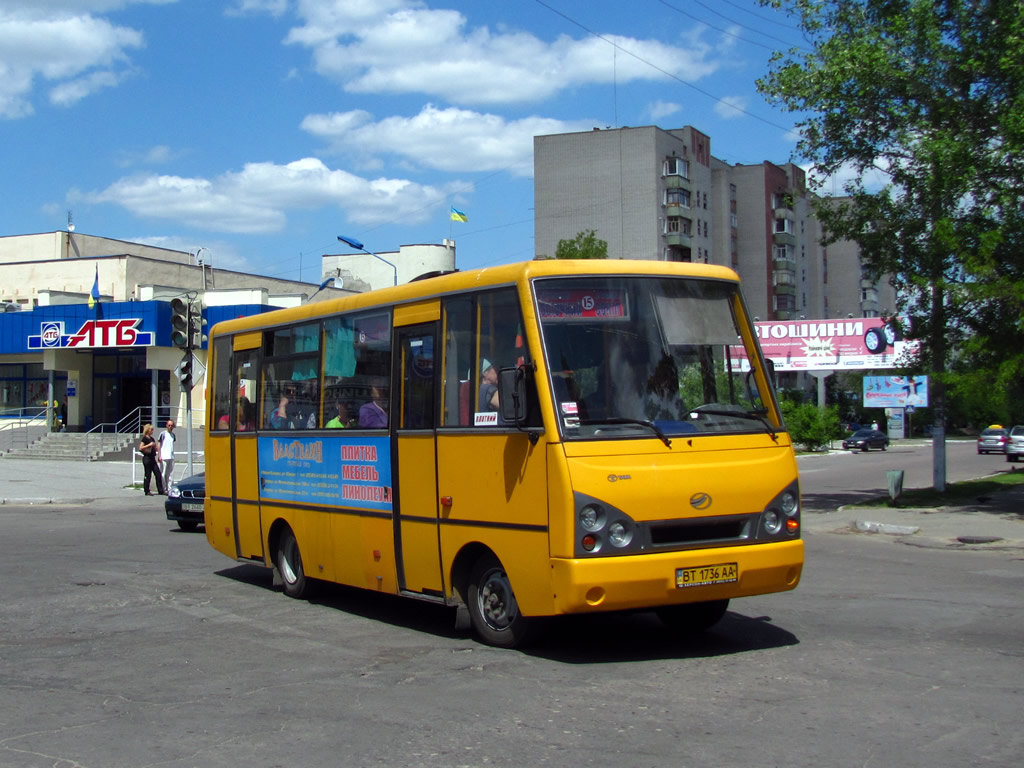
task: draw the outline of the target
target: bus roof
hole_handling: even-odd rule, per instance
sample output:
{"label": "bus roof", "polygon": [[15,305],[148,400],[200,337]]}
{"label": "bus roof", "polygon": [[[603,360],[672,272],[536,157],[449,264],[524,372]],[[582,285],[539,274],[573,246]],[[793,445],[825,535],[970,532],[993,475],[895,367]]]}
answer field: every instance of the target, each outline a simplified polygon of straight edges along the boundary
{"label": "bus roof", "polygon": [[211,336],[241,332],[297,322],[384,305],[388,306],[411,303],[471,290],[515,284],[539,277],[574,277],[618,275],[625,276],[659,275],[716,279],[739,282],[738,273],[727,267],[695,263],[612,259],[590,260],[570,260],[542,259],[465,271],[460,271],[349,296],[308,303],[303,305],[220,322],[211,329]]}

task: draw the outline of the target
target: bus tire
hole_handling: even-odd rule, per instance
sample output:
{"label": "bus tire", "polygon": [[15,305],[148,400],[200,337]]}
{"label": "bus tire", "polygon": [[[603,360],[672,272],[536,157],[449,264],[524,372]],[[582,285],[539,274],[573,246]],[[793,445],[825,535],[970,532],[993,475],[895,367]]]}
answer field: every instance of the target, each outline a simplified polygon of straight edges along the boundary
{"label": "bus tire", "polygon": [[656,609],[656,613],[660,620],[670,629],[690,633],[698,633],[706,631],[716,624],[725,614],[729,604],[729,599],[667,606]]}
{"label": "bus tire", "polygon": [[293,532],[289,527],[285,527],[278,540],[276,563],[285,594],[293,598],[301,598],[307,594],[310,588],[309,581],[304,572],[301,555],[298,544]]}
{"label": "bus tire", "polygon": [[503,566],[493,554],[486,553],[477,560],[471,572],[467,590],[467,605],[472,625],[477,636],[486,644],[504,648],[514,648],[525,642],[533,627],[534,621],[520,613],[511,584]]}

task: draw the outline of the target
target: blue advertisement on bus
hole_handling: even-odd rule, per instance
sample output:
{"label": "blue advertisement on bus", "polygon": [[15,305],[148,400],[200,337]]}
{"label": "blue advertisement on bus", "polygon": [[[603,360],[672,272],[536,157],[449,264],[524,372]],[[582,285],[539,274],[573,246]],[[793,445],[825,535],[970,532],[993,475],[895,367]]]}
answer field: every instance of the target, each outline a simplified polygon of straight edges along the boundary
{"label": "blue advertisement on bus", "polygon": [[392,512],[392,489],[390,443],[388,436],[332,436],[313,437],[258,437],[258,452],[261,501],[277,501],[349,507],[387,512]]}

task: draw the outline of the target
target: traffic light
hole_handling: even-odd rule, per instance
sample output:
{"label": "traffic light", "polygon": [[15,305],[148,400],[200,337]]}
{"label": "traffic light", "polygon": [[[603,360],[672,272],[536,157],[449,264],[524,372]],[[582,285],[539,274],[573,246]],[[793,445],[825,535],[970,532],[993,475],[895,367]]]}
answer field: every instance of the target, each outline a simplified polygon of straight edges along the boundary
{"label": "traffic light", "polygon": [[181,390],[187,391],[191,389],[193,384],[193,372],[192,368],[193,364],[193,354],[188,350],[175,370]]}
{"label": "traffic light", "polygon": [[171,341],[174,346],[188,350],[190,341],[190,315],[191,305],[184,298],[176,297],[170,301],[171,317]]}
{"label": "traffic light", "polygon": [[195,349],[201,349],[207,337],[203,332],[203,328],[207,322],[202,315],[202,307],[200,301],[197,300],[189,305],[190,314],[189,321],[190,348]]}

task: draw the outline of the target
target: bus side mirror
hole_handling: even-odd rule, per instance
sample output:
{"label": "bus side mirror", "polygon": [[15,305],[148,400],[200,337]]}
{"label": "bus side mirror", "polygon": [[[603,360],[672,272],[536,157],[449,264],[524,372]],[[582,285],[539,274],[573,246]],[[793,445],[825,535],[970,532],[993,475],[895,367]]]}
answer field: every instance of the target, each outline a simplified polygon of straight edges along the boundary
{"label": "bus side mirror", "polygon": [[519,430],[527,433],[531,444],[535,445],[539,439],[539,431],[535,429],[529,429],[524,426],[527,418],[527,377],[533,369],[522,365],[514,368],[504,368],[499,370],[498,392],[499,396],[499,410],[503,422],[507,424],[514,424]]}
{"label": "bus side mirror", "polygon": [[525,377],[518,368],[504,368],[499,370],[499,409],[503,421],[508,424],[518,424],[526,419],[526,400]]}

